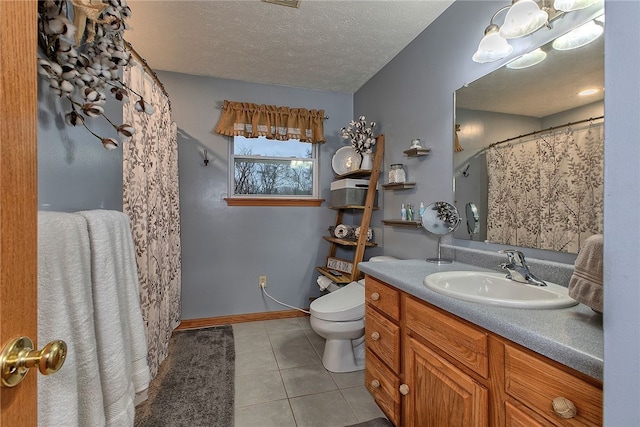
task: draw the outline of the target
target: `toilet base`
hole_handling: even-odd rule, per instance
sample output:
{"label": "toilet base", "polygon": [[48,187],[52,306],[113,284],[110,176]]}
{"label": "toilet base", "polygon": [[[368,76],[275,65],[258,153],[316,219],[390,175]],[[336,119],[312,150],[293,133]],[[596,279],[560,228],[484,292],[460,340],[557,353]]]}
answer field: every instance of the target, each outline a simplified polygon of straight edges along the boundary
{"label": "toilet base", "polygon": [[325,345],[322,361],[323,365],[328,371],[338,373],[359,371],[365,368],[364,336],[353,340],[343,339],[327,339]]}

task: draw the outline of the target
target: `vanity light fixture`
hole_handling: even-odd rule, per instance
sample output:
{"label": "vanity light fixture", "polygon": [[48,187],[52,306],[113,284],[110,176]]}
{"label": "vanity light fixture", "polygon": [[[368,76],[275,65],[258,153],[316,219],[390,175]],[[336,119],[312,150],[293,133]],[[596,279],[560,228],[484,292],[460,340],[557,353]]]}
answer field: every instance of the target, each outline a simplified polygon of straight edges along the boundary
{"label": "vanity light fixture", "polygon": [[499,13],[510,8],[510,6],[506,6],[497,11],[491,18],[489,26],[487,26],[484,32],[484,36],[480,42],[477,50],[472,57],[473,62],[482,63],[492,62],[506,57],[513,51],[513,47],[509,45],[506,39],[499,34],[500,29],[498,25],[494,24],[493,21]]}
{"label": "vanity light fixture", "polygon": [[[474,62],[483,63],[496,61],[510,55],[513,49],[506,39],[511,39],[521,37],[529,34],[540,28],[548,22],[548,15],[546,11],[542,11],[534,0],[513,0],[511,5],[502,8],[495,12],[484,32],[484,36],[472,58]],[[503,24],[501,28],[493,22],[497,15],[506,9],[507,13]]]}
{"label": "vanity light fixture", "polygon": [[554,8],[561,11],[565,12],[569,12],[586,8],[596,3],[604,1],[602,0],[554,0]]}
{"label": "vanity light fixture", "polygon": [[596,24],[593,20],[586,23],[564,35],[559,37],[552,42],[552,47],[557,50],[569,50],[578,48],[586,45],[597,39],[603,32],[603,27]]}
{"label": "vanity light fixture", "polygon": [[[502,8],[495,12],[484,32],[484,36],[472,58],[474,62],[483,63],[496,61],[506,57],[512,53],[513,48],[507,40],[523,37],[533,33],[544,26],[551,28],[549,22],[565,13],[589,7],[604,1],[605,0],[555,0],[554,7],[546,7],[545,0],[541,0],[542,8],[533,0],[512,0],[511,5]],[[604,22],[604,15],[590,22],[555,40],[553,44],[554,49],[561,50],[568,50],[583,46],[596,39],[603,31],[602,26],[595,24],[595,21]],[[493,22],[497,15],[506,9],[507,13],[501,27]],[[516,61],[510,68],[514,68],[519,65]],[[536,53],[538,59],[543,55]]]}
{"label": "vanity light fixture", "polygon": [[540,9],[537,3],[532,0],[514,0],[506,15],[505,20],[500,30],[500,35],[507,39],[512,39],[522,37],[531,34],[543,26],[548,22],[548,13]]}
{"label": "vanity light fixture", "polygon": [[535,65],[540,63],[546,59],[547,54],[540,48],[539,48],[525,54],[510,62],[506,66],[507,68],[517,70],[527,68]]}

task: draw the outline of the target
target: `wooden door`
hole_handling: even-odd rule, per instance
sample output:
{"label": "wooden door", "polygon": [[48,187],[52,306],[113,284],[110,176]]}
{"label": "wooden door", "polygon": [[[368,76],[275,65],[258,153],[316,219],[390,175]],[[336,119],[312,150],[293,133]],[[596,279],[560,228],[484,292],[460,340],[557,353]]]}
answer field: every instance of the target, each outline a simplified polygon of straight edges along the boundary
{"label": "wooden door", "polygon": [[[0,1],[0,96],[0,348],[10,339],[19,335],[29,336],[34,342],[37,338],[37,78],[36,63],[37,41],[37,2],[33,0],[25,1]],[[0,427],[27,426],[37,426],[37,372],[29,372],[24,381],[14,388],[0,388]]]}
{"label": "wooden door", "polygon": [[456,367],[413,338],[408,337],[405,341],[405,383],[408,387],[408,392],[403,398],[403,418],[406,426],[425,427],[439,427],[443,426],[454,427],[483,427],[488,425],[488,390]]}

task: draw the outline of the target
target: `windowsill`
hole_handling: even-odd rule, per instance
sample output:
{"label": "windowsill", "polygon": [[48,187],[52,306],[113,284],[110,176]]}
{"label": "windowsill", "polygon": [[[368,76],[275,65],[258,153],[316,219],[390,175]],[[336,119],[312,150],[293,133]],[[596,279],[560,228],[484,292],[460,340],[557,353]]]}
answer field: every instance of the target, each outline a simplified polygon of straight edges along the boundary
{"label": "windowsill", "polygon": [[302,199],[280,198],[261,198],[247,197],[245,198],[224,198],[228,206],[257,206],[300,207],[313,207],[320,206],[324,199]]}

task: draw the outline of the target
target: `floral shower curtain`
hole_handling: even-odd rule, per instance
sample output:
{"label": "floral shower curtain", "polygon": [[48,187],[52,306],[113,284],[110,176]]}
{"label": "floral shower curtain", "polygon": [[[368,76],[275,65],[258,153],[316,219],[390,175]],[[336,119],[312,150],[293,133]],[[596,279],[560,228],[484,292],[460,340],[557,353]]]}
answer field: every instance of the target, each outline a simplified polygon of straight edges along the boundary
{"label": "floral shower curtain", "polygon": [[134,103],[140,98],[131,92],[129,102],[124,104],[124,121],[133,125],[137,132],[123,146],[123,210],[131,219],[138,266],[142,312],[145,324],[148,349],[148,362],[153,379],[157,373],[158,367],[168,354],[168,345],[173,329],[180,323],[181,266],[180,222],[178,172],[177,127],[172,120],[169,100],[162,89],[140,64],[125,67],[123,78],[127,86],[143,97],[145,102],[153,107],[153,114],[142,114],[135,111]]}
{"label": "floral shower curtain", "polygon": [[487,171],[489,179],[487,226],[487,240],[498,243],[577,253],[586,237],[603,232],[603,164],[604,140],[603,123],[593,124],[581,129],[566,128],[552,132],[541,133],[518,142],[493,146],[487,150]]}

